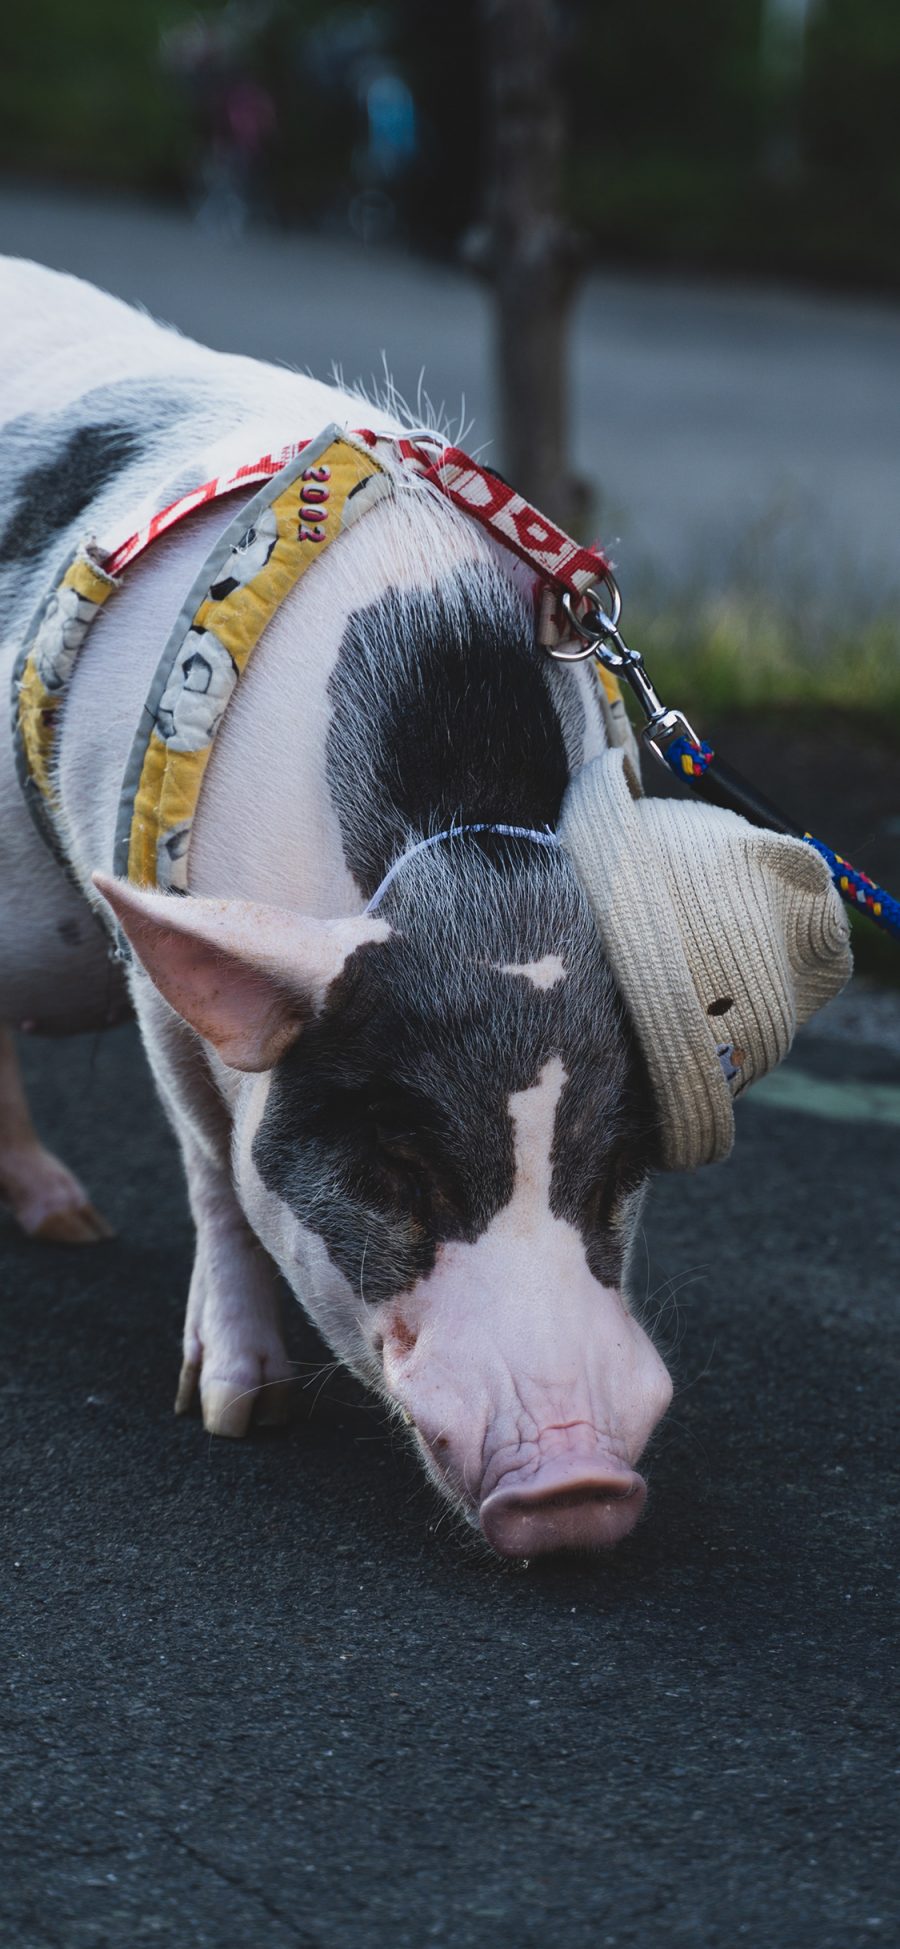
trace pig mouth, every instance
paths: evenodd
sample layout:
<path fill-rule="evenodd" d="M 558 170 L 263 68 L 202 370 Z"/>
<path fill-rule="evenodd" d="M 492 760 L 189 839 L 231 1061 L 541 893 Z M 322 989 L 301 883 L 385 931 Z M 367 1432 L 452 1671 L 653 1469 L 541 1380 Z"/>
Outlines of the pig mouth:
<path fill-rule="evenodd" d="M 648 1485 L 637 1472 L 610 1453 L 600 1451 L 588 1457 L 561 1456 L 542 1460 L 527 1472 L 513 1467 L 502 1475 L 479 1505 L 478 1521 L 486 1540 L 496 1553 L 506 1558 L 529 1558 L 561 1551 L 595 1552 L 612 1548 L 634 1527 L 645 1505 Z"/>

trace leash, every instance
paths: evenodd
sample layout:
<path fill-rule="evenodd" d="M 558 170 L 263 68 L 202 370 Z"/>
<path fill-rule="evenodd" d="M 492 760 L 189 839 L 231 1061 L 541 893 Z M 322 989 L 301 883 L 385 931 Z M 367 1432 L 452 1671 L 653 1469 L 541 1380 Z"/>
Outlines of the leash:
<path fill-rule="evenodd" d="M 589 591 L 579 612 L 569 593 L 562 593 L 561 606 L 572 628 L 584 645 L 579 651 L 555 647 L 548 652 L 560 661 L 580 661 L 594 656 L 601 665 L 627 681 L 640 703 L 646 719 L 641 740 L 678 778 L 688 782 L 697 796 L 722 808 L 739 813 L 752 824 L 806 841 L 825 859 L 837 890 L 852 910 L 865 913 L 877 925 L 900 942 L 900 902 L 825 843 L 791 821 L 695 732 L 682 712 L 664 707 L 649 677 L 641 654 L 628 648 L 620 634 L 621 598 L 614 576 L 607 570 L 602 579 L 610 594 L 612 614 L 605 610 L 595 590 Z"/>
<path fill-rule="evenodd" d="M 532 569 L 542 592 L 538 606 L 538 642 L 553 659 L 567 664 L 594 659 L 600 675 L 624 679 L 635 694 L 645 718 L 641 736 L 648 749 L 701 799 L 744 816 L 751 824 L 806 841 L 825 859 L 836 887 L 848 905 L 900 941 L 900 902 L 821 840 L 796 825 L 698 736 L 681 710 L 664 707 L 647 672 L 642 655 L 626 646 L 619 629 L 623 601 L 608 558 L 599 547 L 580 544 L 540 513 L 495 472 L 429 434 L 379 435 L 368 429 L 356 429 L 353 437 L 372 449 L 392 447 L 403 462 Z M 274 477 L 313 443 L 301 440 L 204 483 L 158 513 L 103 560 L 105 575 L 115 577 L 163 532 L 206 503 Z M 610 608 L 605 608 L 598 592 L 607 589 Z M 571 649 L 573 632 L 582 647 Z"/>

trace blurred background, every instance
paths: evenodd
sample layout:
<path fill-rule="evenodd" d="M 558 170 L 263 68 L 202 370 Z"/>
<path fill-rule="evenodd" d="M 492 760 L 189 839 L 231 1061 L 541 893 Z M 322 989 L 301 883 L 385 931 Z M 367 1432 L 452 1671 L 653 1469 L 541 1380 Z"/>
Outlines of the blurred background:
<path fill-rule="evenodd" d="M 188 8 L 176 0 L 37 0 L 6 17 L 0 87 L 0 247 L 82 274 L 208 342 L 384 390 L 389 378 L 418 415 L 431 412 L 560 520 L 611 549 L 624 586 L 626 633 L 642 645 L 659 688 L 788 807 L 875 875 L 900 881 L 900 12 L 891 0 L 642 0 L 626 8 L 606 0 L 218 0 Z"/>
<path fill-rule="evenodd" d="M 273 221 L 373 241 L 399 240 L 451 258 L 467 228 L 480 218 L 486 141 L 481 9 L 475 0 L 327 0 L 216 0 L 188 9 L 171 0 L 33 1 L 5 22 L 0 151 L 6 169 L 57 183 L 106 184 L 191 207 L 208 222 Z M 562 66 L 568 142 L 563 199 L 592 256 L 624 264 L 781 275 L 877 291 L 900 291 L 900 11 L 888 0 L 728 0 L 637 0 L 627 9 L 606 0 L 562 0 L 553 10 Z"/>

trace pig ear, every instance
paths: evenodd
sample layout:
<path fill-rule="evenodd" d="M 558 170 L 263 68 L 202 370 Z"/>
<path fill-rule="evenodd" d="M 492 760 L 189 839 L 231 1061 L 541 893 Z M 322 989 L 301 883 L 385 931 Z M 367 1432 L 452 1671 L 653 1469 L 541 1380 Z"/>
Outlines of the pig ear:
<path fill-rule="evenodd" d="M 312 919 L 278 908 L 239 901 L 161 894 L 95 872 L 93 882 L 116 915 L 141 964 L 169 1004 L 236 1069 L 255 1072 L 271 1068 L 320 1009 L 329 986 L 356 948 L 385 940 L 392 931 L 386 922 L 362 917 L 334 921 Z"/>

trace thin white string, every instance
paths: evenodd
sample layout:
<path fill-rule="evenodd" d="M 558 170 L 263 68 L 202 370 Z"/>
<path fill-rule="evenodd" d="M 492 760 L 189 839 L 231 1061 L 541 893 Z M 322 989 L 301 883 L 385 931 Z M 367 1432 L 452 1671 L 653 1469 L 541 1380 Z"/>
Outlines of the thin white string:
<path fill-rule="evenodd" d="M 403 866 L 417 854 L 445 840 L 471 833 L 491 832 L 499 835 L 524 838 L 547 847 L 556 847 L 560 843 L 555 833 L 549 828 L 538 830 L 509 825 L 486 822 L 456 826 L 420 840 L 397 859 L 390 868 L 367 905 L 365 912 L 369 915 L 375 910 L 389 887 Z"/>

